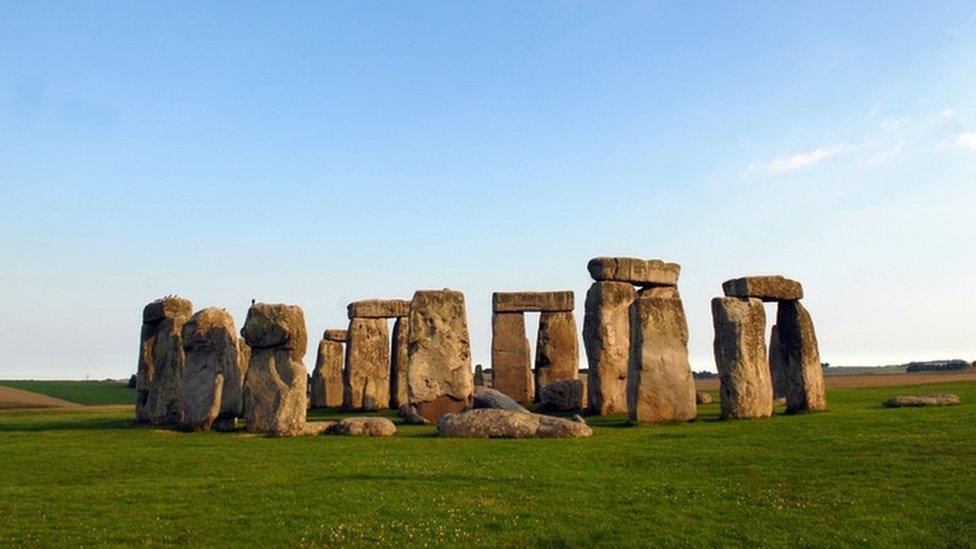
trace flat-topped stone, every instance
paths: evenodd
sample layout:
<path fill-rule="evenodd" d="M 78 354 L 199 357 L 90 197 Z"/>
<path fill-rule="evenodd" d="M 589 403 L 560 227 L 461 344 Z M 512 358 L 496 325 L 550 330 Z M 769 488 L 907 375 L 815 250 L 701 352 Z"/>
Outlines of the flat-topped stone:
<path fill-rule="evenodd" d="M 143 322 L 149 323 L 159 321 L 165 318 L 180 318 L 187 319 L 193 314 L 192 307 L 192 303 L 188 300 L 173 296 L 158 299 L 146 305 L 143 311 Z"/>
<path fill-rule="evenodd" d="M 627 282 L 640 286 L 676 286 L 680 272 L 680 264 L 668 262 L 657 259 L 643 259 L 624 257 L 597 257 L 589 261 L 587 268 L 592 278 L 597 281 L 612 281 Z"/>
<path fill-rule="evenodd" d="M 345 329 L 326 329 L 323 333 L 323 340 L 344 343 L 348 340 L 348 331 Z"/>
<path fill-rule="evenodd" d="M 410 301 L 399 299 L 371 299 L 353 302 L 348 305 L 347 312 L 349 319 L 358 318 L 390 318 L 405 317 L 409 316 L 410 308 Z"/>
<path fill-rule="evenodd" d="M 572 291 L 553 291 L 549 292 L 493 292 L 493 312 L 551 312 L 572 311 L 574 307 L 574 295 Z"/>
<path fill-rule="evenodd" d="M 729 280 L 723 283 L 722 287 L 726 297 L 756 298 L 766 302 L 793 301 L 802 299 L 803 295 L 802 285 L 797 281 L 777 275 L 766 275 L 762 276 L 749 276 Z"/>

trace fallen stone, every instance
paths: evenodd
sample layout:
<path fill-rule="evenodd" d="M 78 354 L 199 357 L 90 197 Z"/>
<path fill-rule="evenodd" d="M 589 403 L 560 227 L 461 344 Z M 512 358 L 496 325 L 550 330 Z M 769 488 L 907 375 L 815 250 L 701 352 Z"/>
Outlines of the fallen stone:
<path fill-rule="evenodd" d="M 537 399 L 541 399 L 541 389 L 556 381 L 567 379 L 577 379 L 579 354 L 578 339 L 575 319 L 572 312 L 543 312 L 540 316 L 536 350 L 535 369 L 535 383 L 537 395 Z"/>
<path fill-rule="evenodd" d="M 473 400 L 472 407 L 475 409 L 501 409 L 528 413 L 528 410 L 512 398 L 495 389 L 481 386 L 475 386 L 473 393 Z"/>
<path fill-rule="evenodd" d="M 640 296 L 631 304 L 631 338 L 630 369 L 628 379 L 628 418 L 630 422 L 678 422 L 691 421 L 697 417 L 696 391 L 688 356 L 688 327 L 681 299 Z"/>
<path fill-rule="evenodd" d="M 346 329 L 326 329 L 323 334 L 323 339 L 328 341 L 332 341 L 342 343 L 346 343 L 348 333 Z"/>
<path fill-rule="evenodd" d="M 388 419 L 380 417 L 358 417 L 356 418 L 347 418 L 331 425 L 325 433 L 329 435 L 386 437 L 396 435 L 396 426 Z"/>
<path fill-rule="evenodd" d="M 392 341 L 390 375 L 390 409 L 397 409 L 400 405 L 408 403 L 408 349 L 409 339 L 408 334 L 409 318 L 401 317 L 394 322 L 392 334 Z"/>
<path fill-rule="evenodd" d="M 445 414 L 438 420 L 437 427 L 440 436 L 451 437 L 490 438 L 554 438 L 558 437 L 573 438 L 588 437 L 592 435 L 592 429 L 584 423 L 554 417 L 508 410 L 492 409 L 476 409 L 461 413 Z"/>
<path fill-rule="evenodd" d="M 574 295 L 572 291 L 554 291 L 550 292 L 493 292 L 493 313 L 547 312 L 572 311 L 574 307 Z"/>
<path fill-rule="evenodd" d="M 529 342 L 527 338 L 523 313 L 493 313 L 492 318 L 492 339 L 491 343 L 492 373 L 492 387 L 520 402 L 532 402 L 535 395 Z"/>
<path fill-rule="evenodd" d="M 778 351 L 782 361 L 781 369 L 785 379 L 785 394 L 788 413 L 814 412 L 827 410 L 826 392 L 819 352 L 818 343 L 810 314 L 799 301 L 784 301 L 777 305 L 777 344 L 781 347 Z"/>
<path fill-rule="evenodd" d="M 182 388 L 185 356 L 182 343 L 182 327 L 192 314 L 192 304 L 188 300 L 175 297 L 167 297 L 147 304 L 143 311 L 136 385 L 136 402 L 135 409 L 137 421 L 157 425 L 178 425 L 182 418 Z"/>
<path fill-rule="evenodd" d="M 578 423 L 586 424 L 586 422 L 583 417 L 578 414 L 574 414 L 571 418 L 571 421 Z"/>
<path fill-rule="evenodd" d="M 343 408 L 347 410 L 360 411 L 371 411 L 388 408 L 389 404 L 391 348 L 388 323 L 385 318 L 357 318 L 350 319 L 345 354 L 345 368 L 343 372 Z"/>
<path fill-rule="evenodd" d="M 756 298 L 766 302 L 785 301 L 792 301 L 802 299 L 804 290 L 799 282 L 777 275 L 768 275 L 766 276 L 751 276 L 732 279 L 722 283 L 723 291 L 727 297 L 750 298 Z"/>
<path fill-rule="evenodd" d="M 710 393 L 702 392 L 696 392 L 696 404 L 701 405 L 705 405 L 713 403 L 713 398 Z"/>
<path fill-rule="evenodd" d="M 340 407 L 343 403 L 343 388 L 344 348 L 342 343 L 324 338 L 319 343 L 317 352 L 316 363 L 311 375 L 310 388 L 310 404 L 312 408 L 329 408 Z"/>
<path fill-rule="evenodd" d="M 182 425 L 189 429 L 209 429 L 218 417 L 226 419 L 242 416 L 242 389 L 243 381 L 239 363 L 237 331 L 232 316 L 224 310 L 212 307 L 196 312 L 182 327 L 182 340 L 185 356 L 183 376 L 183 402 Z"/>
<path fill-rule="evenodd" d="M 592 278 L 597 281 L 612 281 L 625 282 L 639 286 L 676 286 L 680 272 L 680 265 L 663 261 L 658 259 L 641 259 L 625 257 L 600 257 L 589 260 L 587 268 Z"/>
<path fill-rule="evenodd" d="M 306 432 L 307 385 L 308 373 L 303 361 L 307 336 L 304 315 L 300 307 L 292 305 L 258 303 L 250 307 L 245 324 L 241 332 L 252 352 L 244 383 L 243 400 L 246 429 L 250 432 L 267 433 L 276 436 L 297 436 Z M 270 347 L 269 342 L 278 342 Z"/>
<path fill-rule="evenodd" d="M 908 407 L 929 407 L 952 406 L 961 404 L 961 398 L 954 394 L 944 393 L 936 393 L 938 394 L 918 395 L 902 395 L 894 396 L 884 402 L 884 406 L 889 408 Z"/>
<path fill-rule="evenodd" d="M 464 296 L 461 292 L 444 289 L 440 291 L 418 291 L 414 295 L 410 308 L 408 372 L 409 402 L 416 407 L 417 413 L 434 423 L 443 413 L 458 412 L 468 407 L 473 388 L 470 347 Z"/>
<path fill-rule="evenodd" d="M 581 410 L 583 407 L 583 381 L 576 379 L 567 379 L 553 382 L 545 386 L 542 390 L 540 396 L 541 406 L 542 410 L 562 412 Z"/>
<path fill-rule="evenodd" d="M 720 382 L 721 418 L 754 418 L 771 417 L 773 409 L 773 395 L 765 344 L 765 314 L 762 300 L 724 297 L 711 300 L 715 338 L 713 346 Z"/>
<path fill-rule="evenodd" d="M 629 308 L 636 296 L 633 285 L 625 282 L 594 282 L 587 292 L 583 328 L 583 339 L 588 361 L 588 386 L 589 408 L 594 414 L 603 415 L 627 412 L 627 378 L 629 366 L 630 326 Z"/>
<path fill-rule="evenodd" d="M 373 299 L 357 301 L 349 304 L 347 308 L 348 319 L 359 318 L 390 318 L 405 317 L 409 315 L 410 301 L 398 299 Z"/>

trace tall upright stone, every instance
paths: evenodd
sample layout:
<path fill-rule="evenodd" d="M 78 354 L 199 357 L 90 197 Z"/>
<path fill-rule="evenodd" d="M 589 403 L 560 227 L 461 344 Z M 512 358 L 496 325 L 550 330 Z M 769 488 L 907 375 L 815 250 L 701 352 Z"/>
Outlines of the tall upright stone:
<path fill-rule="evenodd" d="M 491 344 L 492 374 L 492 388 L 522 403 L 532 402 L 534 395 L 533 379 L 529 341 L 526 335 L 524 314 L 520 312 L 494 313 L 492 317 L 492 340 Z"/>
<path fill-rule="evenodd" d="M 185 363 L 183 377 L 183 424 L 190 429 L 208 429 L 219 417 L 230 422 L 242 414 L 242 396 L 243 374 L 240 364 L 236 328 L 232 316 L 223 309 L 212 307 L 197 311 L 182 327 L 182 339 L 185 355 Z"/>
<path fill-rule="evenodd" d="M 355 410 L 370 411 L 388 408 L 390 399 L 390 342 L 387 318 L 365 318 L 355 317 L 350 320 L 347 336 L 346 353 L 345 358 L 343 408 L 347 410 Z"/>
<path fill-rule="evenodd" d="M 401 406 L 409 403 L 408 380 L 408 356 L 409 334 L 409 317 L 397 317 L 393 325 L 392 340 L 390 378 L 390 408 L 396 410 Z"/>
<path fill-rule="evenodd" d="M 568 311 L 561 312 L 544 312 L 540 314 L 535 366 L 535 378 L 536 400 L 541 399 L 541 390 L 551 382 L 569 379 L 577 379 L 578 373 L 579 348 L 576 324 L 573 313 Z"/>
<path fill-rule="evenodd" d="M 788 390 L 788 383 L 786 371 L 787 354 L 785 353 L 785 349 L 781 344 L 778 325 L 774 324 L 771 330 L 770 344 L 768 350 L 771 381 L 774 399 L 785 398 Z"/>
<path fill-rule="evenodd" d="M 188 300 L 176 297 L 168 297 L 148 303 L 143 311 L 136 389 L 136 421 L 158 425 L 176 425 L 182 420 L 182 387 L 185 356 L 182 343 L 182 327 L 192 314 L 192 304 Z"/>
<path fill-rule="evenodd" d="M 593 283 L 586 294 L 583 339 L 588 361 L 588 385 L 589 407 L 593 413 L 601 415 L 627 412 L 627 383 L 629 364 L 630 338 L 630 307 L 637 294 L 632 283 L 605 281 Z"/>
<path fill-rule="evenodd" d="M 418 291 L 414 295 L 410 306 L 408 372 L 409 403 L 415 407 L 418 414 L 435 423 L 443 414 L 462 411 L 469 404 L 473 389 L 470 346 L 464 297 L 462 292 L 445 289 L 439 290 Z"/>
<path fill-rule="evenodd" d="M 663 298 L 642 295 L 637 297 L 630 307 L 631 321 L 631 335 L 630 368 L 627 384 L 628 417 L 631 422 L 677 422 L 694 420 L 697 415 L 696 391 L 688 356 L 688 327 L 681 299 Z"/>
<path fill-rule="evenodd" d="M 825 411 L 827 407 L 825 388 L 817 340 L 812 320 L 809 313 L 799 301 L 783 301 L 777 305 L 777 329 L 783 364 L 782 369 L 785 374 L 787 412 L 791 413 Z"/>
<path fill-rule="evenodd" d="M 484 373 L 482 364 L 475 364 L 474 381 L 474 385 L 477 387 L 485 387 L 485 382 Z"/>
<path fill-rule="evenodd" d="M 311 376 L 311 386 L 310 391 L 311 407 L 316 408 L 326 407 L 331 408 L 343 406 L 343 385 L 344 350 L 342 342 L 329 337 L 329 330 L 327 330 L 318 346 L 316 363 Z"/>
<path fill-rule="evenodd" d="M 247 431 L 283 436 L 302 434 L 305 430 L 308 373 L 303 361 L 307 345 L 307 334 L 304 313 L 300 307 L 292 305 L 257 303 L 249 308 L 246 321 L 241 333 L 252 352 L 244 382 L 243 401 Z"/>
<path fill-rule="evenodd" d="M 755 298 L 716 297 L 711 302 L 715 334 L 714 353 L 720 381 L 721 414 L 722 418 L 758 418 L 771 416 L 773 409 L 773 395 L 765 343 L 765 313 L 762 300 Z"/>

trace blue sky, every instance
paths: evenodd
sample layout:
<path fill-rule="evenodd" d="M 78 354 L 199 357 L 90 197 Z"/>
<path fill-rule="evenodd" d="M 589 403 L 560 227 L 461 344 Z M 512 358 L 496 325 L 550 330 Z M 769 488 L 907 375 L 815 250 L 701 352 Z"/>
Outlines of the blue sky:
<path fill-rule="evenodd" d="M 135 370 L 141 307 L 156 296 L 177 292 L 204 306 L 224 306 L 242 323 L 250 299 L 299 303 L 305 309 L 313 346 L 322 328 L 345 326 L 345 303 L 369 297 L 408 297 L 418 288 L 452 287 L 466 292 L 475 362 L 489 362 L 491 291 L 575 289 L 580 324 L 590 256 L 629 255 L 681 262 L 681 288 L 691 332 L 692 367 L 714 370 L 709 302 L 725 279 L 745 274 L 780 273 L 803 281 L 825 360 L 835 364 L 873 364 L 942 357 L 976 359 L 976 224 L 976 7 L 973 3 L 687 2 L 202 3 L 8 2 L 0 9 L 0 293 L 0 378 L 120 377 Z"/>

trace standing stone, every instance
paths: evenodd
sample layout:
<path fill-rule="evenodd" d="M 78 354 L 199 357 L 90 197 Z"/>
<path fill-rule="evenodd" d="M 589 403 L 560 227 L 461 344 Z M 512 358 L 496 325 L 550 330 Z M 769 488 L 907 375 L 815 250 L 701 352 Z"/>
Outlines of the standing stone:
<path fill-rule="evenodd" d="M 316 408 L 326 407 L 331 408 L 340 407 L 343 403 L 343 374 L 344 356 L 342 343 L 323 337 L 319 344 L 317 353 L 316 364 L 311 376 L 311 407 Z"/>
<path fill-rule="evenodd" d="M 241 415 L 242 406 L 241 389 L 243 383 L 239 362 L 236 330 L 232 316 L 224 310 L 212 307 L 197 312 L 182 326 L 182 339 L 185 355 L 185 363 L 183 377 L 183 414 L 182 423 L 189 429 L 208 429 L 218 417 L 231 420 Z"/>
<path fill-rule="evenodd" d="M 482 364 L 475 364 L 474 383 L 475 387 L 485 387 L 485 380 L 483 368 Z"/>
<path fill-rule="evenodd" d="M 771 330 L 770 342 L 768 351 L 771 381 L 773 389 L 774 400 L 786 397 L 788 386 L 788 382 L 786 374 L 786 367 L 787 357 L 785 353 L 785 349 L 781 344 L 778 332 L 778 325 L 774 324 Z"/>
<path fill-rule="evenodd" d="M 765 344 L 765 314 L 762 301 L 755 298 L 719 298 L 712 299 L 712 309 L 715 334 L 714 351 L 720 382 L 721 416 L 725 418 L 752 418 L 771 417 L 773 409 L 773 396 Z"/>
<path fill-rule="evenodd" d="M 627 282 L 594 282 L 587 293 L 583 329 L 583 339 L 588 361 L 588 386 L 589 406 L 592 412 L 599 415 L 627 412 L 627 381 L 629 365 L 630 337 L 630 306 L 636 295 L 634 287 Z"/>
<path fill-rule="evenodd" d="M 409 317 L 398 317 L 394 322 L 392 334 L 391 366 L 390 373 L 390 409 L 396 410 L 401 406 L 408 403 L 408 355 L 409 333 Z"/>
<path fill-rule="evenodd" d="M 307 344 L 307 335 L 304 314 L 300 307 L 292 305 L 256 303 L 249 308 L 247 318 L 241 333 L 251 350 L 251 356 L 245 378 L 243 394 L 244 411 L 247 431 L 281 436 L 304 434 L 307 398 L 307 370 L 303 362 Z"/>
<path fill-rule="evenodd" d="M 446 289 L 439 291 L 419 291 L 414 294 L 410 309 L 408 375 L 410 404 L 416 407 L 417 413 L 433 423 L 445 413 L 459 412 L 468 406 L 471 399 L 473 387 L 469 338 L 464 297 L 463 293 Z"/>
<path fill-rule="evenodd" d="M 551 382 L 542 389 L 540 395 L 541 409 L 549 411 L 557 411 L 561 412 L 582 410 L 583 405 L 584 385 L 582 381 L 578 379 L 566 379 Z"/>
<path fill-rule="evenodd" d="M 536 400 L 540 399 L 542 389 L 551 382 L 567 379 L 578 379 L 578 339 L 575 319 L 572 312 L 544 312 L 540 315 L 536 354 L 535 370 Z"/>
<path fill-rule="evenodd" d="M 827 409 L 825 388 L 819 354 L 818 343 L 810 315 L 799 301 L 787 301 L 778 303 L 777 320 L 779 343 L 782 349 L 783 365 L 786 381 L 786 390 L 785 394 L 788 413 L 823 411 Z"/>
<path fill-rule="evenodd" d="M 532 401 L 534 397 L 533 380 L 529 342 L 527 338 L 523 313 L 494 313 L 492 319 L 492 387 L 517 401 L 525 403 Z"/>
<path fill-rule="evenodd" d="M 343 405 L 343 409 L 369 411 L 388 408 L 390 399 L 390 343 L 388 321 L 384 318 L 352 318 L 349 325 L 345 360 Z"/>
<path fill-rule="evenodd" d="M 694 420 L 697 415 L 696 391 L 688 356 L 688 327 L 681 299 L 651 297 L 647 295 L 640 295 L 631 306 L 631 335 L 630 368 L 627 386 L 629 422 L 677 422 Z"/>
<path fill-rule="evenodd" d="M 167 297 L 148 304 L 144 307 L 136 385 L 136 421 L 158 425 L 175 425 L 181 421 L 182 409 L 182 384 L 185 358 L 181 334 L 182 327 L 192 314 L 192 304 L 188 300 L 175 297 Z"/>

